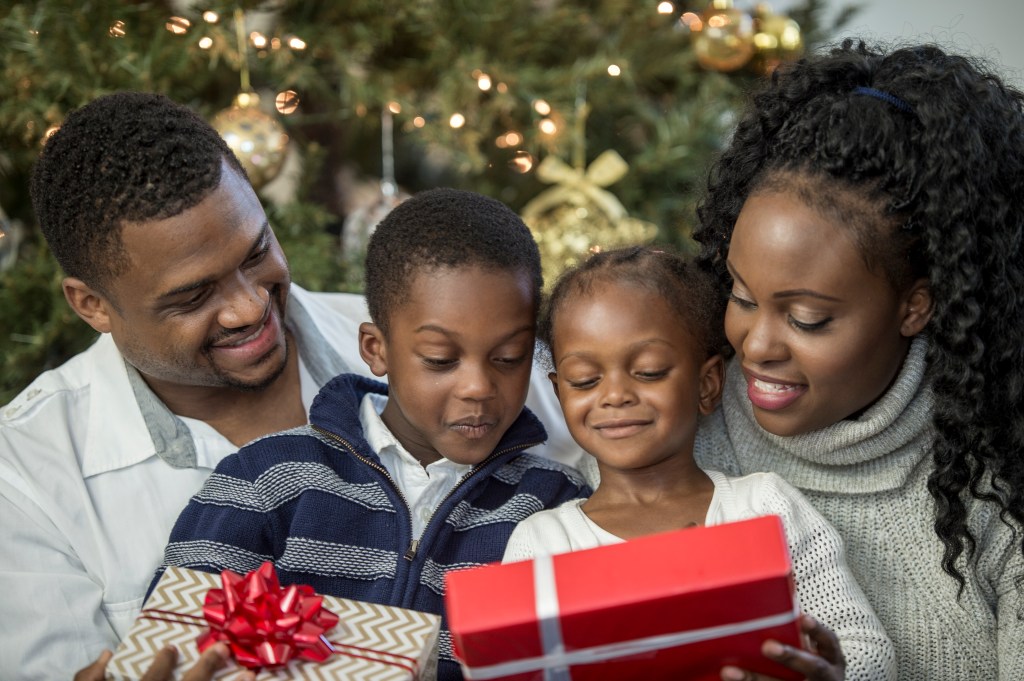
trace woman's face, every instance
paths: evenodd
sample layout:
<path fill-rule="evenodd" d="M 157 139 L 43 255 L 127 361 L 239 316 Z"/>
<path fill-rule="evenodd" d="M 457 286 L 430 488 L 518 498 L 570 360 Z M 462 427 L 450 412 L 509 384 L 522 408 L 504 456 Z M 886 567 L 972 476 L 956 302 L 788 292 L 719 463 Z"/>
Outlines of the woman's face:
<path fill-rule="evenodd" d="M 726 316 L 726 332 L 747 381 L 747 390 L 758 424 L 773 434 L 787 436 L 811 432 L 856 415 L 877 400 L 893 381 L 906 354 L 910 337 L 922 330 L 930 313 L 930 297 L 922 280 L 902 292 L 896 290 L 882 271 L 870 271 L 847 229 L 804 204 L 797 196 L 780 191 L 749 196 L 738 217 L 730 245 L 727 264 L 734 281 Z"/>

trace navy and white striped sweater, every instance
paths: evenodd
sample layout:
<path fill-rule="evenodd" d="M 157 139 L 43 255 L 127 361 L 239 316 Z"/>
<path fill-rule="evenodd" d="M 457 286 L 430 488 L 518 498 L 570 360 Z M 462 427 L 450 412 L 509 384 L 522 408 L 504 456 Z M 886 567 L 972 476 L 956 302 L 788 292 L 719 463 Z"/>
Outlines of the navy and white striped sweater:
<path fill-rule="evenodd" d="M 558 463 L 523 452 L 547 439 L 544 427 L 526 408 L 501 439 L 494 453 L 465 476 L 440 505 L 417 543 L 413 543 L 411 518 L 404 497 L 366 441 L 358 415 L 361 401 L 366 392 L 387 393 L 386 384 L 355 375 L 340 375 L 321 389 L 310 410 L 310 425 L 260 438 L 223 460 L 180 515 L 165 552 L 165 564 L 215 572 L 228 568 L 242 574 L 272 560 L 283 584 L 307 583 L 319 593 L 443 614 L 444 572 L 500 560 L 514 525 L 531 514 L 590 493 L 579 473 Z M 461 679 L 461 671 L 453 659 L 446 617 L 442 622 L 438 679 Z"/>

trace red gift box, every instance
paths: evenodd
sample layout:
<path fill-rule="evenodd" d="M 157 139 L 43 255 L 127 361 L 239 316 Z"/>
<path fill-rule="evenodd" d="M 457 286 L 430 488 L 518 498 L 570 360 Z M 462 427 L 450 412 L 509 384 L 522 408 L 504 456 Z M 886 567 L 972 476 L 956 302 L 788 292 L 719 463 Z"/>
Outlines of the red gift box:
<path fill-rule="evenodd" d="M 493 679 L 570 679 L 580 681 L 636 679 L 718 679 L 721 666 L 733 665 L 783 679 L 797 679 L 801 677 L 762 656 L 761 643 L 770 638 L 795 647 L 801 647 L 791 562 L 780 517 L 766 516 L 743 521 L 652 535 L 613 545 L 503 565 L 491 565 L 447 574 L 446 607 L 455 652 L 467 679 L 478 681 Z"/>

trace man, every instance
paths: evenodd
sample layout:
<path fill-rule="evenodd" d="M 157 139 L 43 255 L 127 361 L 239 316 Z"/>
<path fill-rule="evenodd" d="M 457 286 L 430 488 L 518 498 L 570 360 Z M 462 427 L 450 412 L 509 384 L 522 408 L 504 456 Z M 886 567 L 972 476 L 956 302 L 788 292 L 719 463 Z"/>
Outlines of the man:
<path fill-rule="evenodd" d="M 240 164 L 218 134 L 199 116 L 159 95 L 120 93 L 103 97 L 73 113 L 45 146 L 32 177 L 32 198 L 41 229 L 64 272 L 63 291 L 73 311 L 102 335 L 94 345 L 59 368 L 44 373 L 0 412 L 0 660 L 20 679 L 67 677 L 116 644 L 132 624 L 177 515 L 222 458 L 253 438 L 306 423 L 308 408 L 319 387 L 340 372 L 367 371 L 358 354 L 358 325 L 368 317 L 361 296 L 310 293 L 291 284 L 285 257 Z M 548 447 L 573 452 L 550 390 L 532 390 L 530 405 L 561 439 Z"/>

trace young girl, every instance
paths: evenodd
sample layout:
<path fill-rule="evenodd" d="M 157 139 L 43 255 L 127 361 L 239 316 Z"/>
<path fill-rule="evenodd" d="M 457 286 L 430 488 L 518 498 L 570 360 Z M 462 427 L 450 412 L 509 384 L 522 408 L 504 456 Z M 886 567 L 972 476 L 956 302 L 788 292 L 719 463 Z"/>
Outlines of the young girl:
<path fill-rule="evenodd" d="M 844 537 L 852 569 L 896 646 L 900 681 L 1023 679 L 1024 671 L 1024 294 L 1024 96 L 969 59 L 925 45 L 884 53 L 848 41 L 832 52 L 780 68 L 753 101 L 711 176 L 708 193 L 700 208 L 702 259 L 714 266 L 731 298 L 726 315 L 726 333 L 735 352 L 720 409 L 700 426 L 694 451 L 700 464 L 734 474 L 773 470 L 802 491 Z"/>
<path fill-rule="evenodd" d="M 505 552 L 504 561 L 522 560 L 540 553 L 553 554 L 614 543 L 650 533 L 774 514 L 782 516 L 794 564 L 798 599 L 803 609 L 835 630 L 846 655 L 849 679 L 895 679 L 893 648 L 845 563 L 843 545 L 837 533 L 796 490 L 772 473 L 733 478 L 698 467 L 692 455 L 698 415 L 710 413 L 718 402 L 723 382 L 722 300 L 710 275 L 665 252 L 639 247 L 598 253 L 557 281 L 541 321 L 539 335 L 550 347 L 553 369 L 550 375 L 570 432 L 579 445 L 596 459 L 602 483 L 588 500 L 576 500 L 528 518 L 516 527 Z M 833 642 L 816 637 L 822 657 L 769 644 L 766 653 L 813 678 L 840 678 L 842 662 Z M 814 670 L 826 666 L 830 675 L 815 675 Z M 816 625 L 809 619 L 805 626 L 813 634 Z"/>

